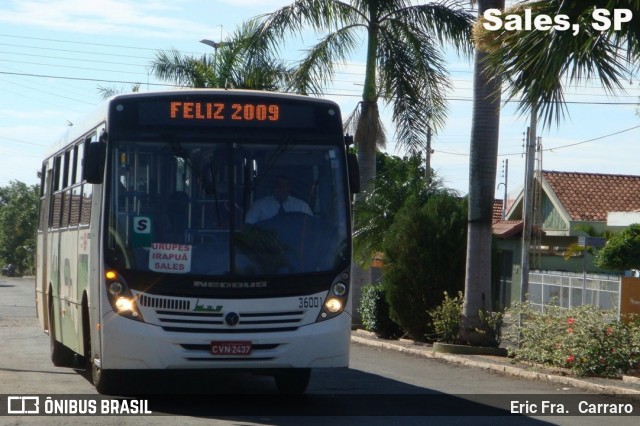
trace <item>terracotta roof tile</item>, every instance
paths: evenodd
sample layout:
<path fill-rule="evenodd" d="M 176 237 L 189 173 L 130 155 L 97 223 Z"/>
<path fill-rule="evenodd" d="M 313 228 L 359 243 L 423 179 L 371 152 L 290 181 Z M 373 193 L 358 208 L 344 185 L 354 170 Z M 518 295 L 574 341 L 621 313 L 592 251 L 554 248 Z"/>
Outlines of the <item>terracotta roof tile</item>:
<path fill-rule="evenodd" d="M 543 171 L 543 175 L 568 213 L 572 220 L 581 221 L 606 221 L 608 212 L 616 211 L 622 212 L 640 209 L 640 176 L 602 174 L 571 172 Z"/>
<path fill-rule="evenodd" d="M 515 220 L 505 221 L 499 220 L 501 221 L 494 222 L 492 226 L 492 234 L 499 238 L 506 239 L 521 233 L 523 228 L 523 220 Z"/>
<path fill-rule="evenodd" d="M 495 223 L 502 220 L 502 218 L 503 200 L 495 199 L 494 198 L 493 207 L 493 213 L 492 215 L 493 223 Z"/>

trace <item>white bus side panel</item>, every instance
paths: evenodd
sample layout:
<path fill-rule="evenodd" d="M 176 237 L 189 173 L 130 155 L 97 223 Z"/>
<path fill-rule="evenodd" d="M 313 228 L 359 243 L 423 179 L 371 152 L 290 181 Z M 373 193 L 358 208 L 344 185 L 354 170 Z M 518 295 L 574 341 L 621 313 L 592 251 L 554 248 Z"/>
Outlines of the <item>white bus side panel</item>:
<path fill-rule="evenodd" d="M 57 334 L 63 344 L 77 353 L 82 354 L 81 321 L 81 306 L 78 297 L 78 237 L 79 233 L 77 228 L 64 230 L 59 234 L 60 242 L 58 276 L 59 288 L 59 302 L 61 310 L 59 319 L 62 329 L 61 334 Z"/>

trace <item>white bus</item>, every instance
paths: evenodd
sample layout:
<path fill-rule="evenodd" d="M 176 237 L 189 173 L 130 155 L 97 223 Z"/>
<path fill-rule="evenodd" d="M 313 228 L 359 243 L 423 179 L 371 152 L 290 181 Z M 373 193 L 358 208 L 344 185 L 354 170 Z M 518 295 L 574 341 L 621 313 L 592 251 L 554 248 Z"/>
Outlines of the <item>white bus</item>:
<path fill-rule="evenodd" d="M 351 243 L 350 217 L 351 195 L 358 187 L 357 162 L 346 150 L 351 138 L 343 135 L 340 111 L 334 102 L 294 95 L 232 90 L 189 90 L 121 95 L 109 100 L 82 124 L 75 124 L 43 163 L 37 253 L 36 302 L 40 324 L 50 337 L 52 362 L 62 367 L 84 362 L 99 392 L 119 394 L 130 370 L 207 369 L 243 369 L 273 376 L 280 393 L 302 393 L 308 385 L 311 368 L 348 366 L 351 319 L 350 279 Z"/>

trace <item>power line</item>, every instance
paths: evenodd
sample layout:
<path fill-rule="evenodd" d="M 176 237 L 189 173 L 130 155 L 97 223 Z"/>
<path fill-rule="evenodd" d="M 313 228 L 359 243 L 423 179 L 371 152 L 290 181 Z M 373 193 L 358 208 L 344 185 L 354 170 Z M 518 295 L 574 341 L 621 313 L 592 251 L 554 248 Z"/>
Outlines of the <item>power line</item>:
<path fill-rule="evenodd" d="M 100 43 L 82 42 L 69 40 L 55 39 L 48 39 L 36 37 L 19 36 L 6 34 L 0 34 L 0 37 L 8 37 L 20 39 L 43 41 L 49 41 L 73 44 L 114 48 L 125 48 L 135 50 L 139 50 L 159 52 L 166 51 L 168 49 L 159 49 L 131 46 Z M 7 43 L 0 43 L 0 46 L 6 46 L 23 48 L 67 52 L 81 54 L 121 57 L 139 59 L 149 61 L 153 59 L 147 56 L 139 56 L 97 52 L 67 49 L 53 48 Z M 34 57 L 63 60 L 68 61 L 78 61 L 128 66 L 145 66 L 142 64 L 126 63 L 110 61 L 104 61 L 45 55 L 40 55 L 18 52 L 8 52 L 4 51 L 0 53 Z M 363 73 L 336 70 L 336 73 L 348 75 L 356 75 L 363 78 Z M 472 70 L 449 70 L 450 73 L 462 73 L 473 74 Z M 576 93 L 568 95 L 585 96 L 610 96 L 601 94 L 590 94 Z M 359 63 L 347 63 L 347 65 L 363 67 L 366 65 Z M 592 86 L 588 88 L 599 90 L 605 89 L 601 86 Z M 575 88 L 582 89 L 585 87 L 574 85 L 570 85 L 566 88 Z M 596 78 L 587 78 L 586 81 L 600 81 Z M 203 54 L 198 52 L 181 52 L 187 54 Z M 633 95 L 618 95 L 618 97 L 633 97 Z M 606 102 L 602 105 L 615 104 L 622 104 Z M 471 83 L 471 80 L 464 80 L 465 83 Z M 597 105 L 598 103 L 590 102 L 586 103 Z M 567 101 L 566 103 L 579 103 L 577 102 Z M 640 88 L 629 88 L 635 90 L 640 90 Z M 293 60 L 287 60 L 287 62 L 296 62 Z M 62 65 L 47 65 L 60 67 Z M 77 69 L 86 69 L 81 67 L 77 67 Z M 452 82 L 461 81 L 453 79 Z M 74 68 L 70 66 L 65 67 Z"/>
<path fill-rule="evenodd" d="M 39 147 L 47 147 L 47 145 L 42 144 L 38 144 L 31 142 L 13 138 L 2 135 L 0 135 L 0 139 L 3 139 L 19 143 L 31 145 Z"/>
<path fill-rule="evenodd" d="M 0 53 L 5 54 L 10 54 L 19 56 L 23 56 L 40 58 L 51 59 L 55 59 L 67 61 L 71 61 L 86 62 L 108 64 L 114 65 L 135 66 L 141 66 L 141 64 L 106 61 L 90 59 L 75 58 L 65 57 L 46 55 L 39 55 L 26 53 L 14 52 L 0 51 Z M 116 54 L 112 56 L 117 56 Z"/>
<path fill-rule="evenodd" d="M 29 86 L 14 82 L 6 81 L 6 83 L 21 87 L 41 93 L 47 94 L 74 101 L 77 102 L 86 103 L 84 104 L 94 105 L 93 103 L 85 101 L 85 100 L 73 98 L 68 96 L 64 95 L 57 94 L 52 92 L 40 89 L 29 87 Z"/>
<path fill-rule="evenodd" d="M 588 143 L 607 138 L 621 134 L 627 132 L 640 128 L 640 125 L 638 125 L 618 131 L 597 137 L 579 142 L 573 143 L 551 148 L 544 148 L 543 151 L 547 151 L 552 152 L 556 150 L 561 149 L 572 147 Z M 469 157 L 471 155 L 464 153 L 460 153 L 436 149 L 434 152 L 443 154 L 461 156 Z M 514 156 L 520 156 L 524 153 L 519 152 L 518 153 L 514 153 L 498 154 L 499 157 Z"/>
<path fill-rule="evenodd" d="M 4 60 L 0 60 L 0 62 L 5 62 L 21 64 L 34 65 L 59 68 L 64 68 L 78 70 L 90 71 L 111 72 L 124 74 L 147 75 L 148 73 L 139 72 L 131 71 L 113 70 L 109 69 L 103 69 L 87 67 L 70 66 L 68 65 L 52 64 L 33 62 L 26 61 Z"/>
<path fill-rule="evenodd" d="M 0 34 L 0 37 L 5 37 L 21 39 L 25 39 L 41 41 L 54 42 L 83 45 L 116 48 L 122 48 L 136 50 L 158 51 L 158 49 L 132 46 L 109 44 L 88 42 L 84 42 L 68 40 L 57 39 L 41 38 L 37 37 L 21 36 L 6 34 Z M 184 52 L 187 53 L 198 54 L 200 53 L 194 52 Z"/>
<path fill-rule="evenodd" d="M 133 81 L 117 80 L 90 78 L 72 77 L 28 73 L 8 72 L 0 71 L 0 74 L 7 75 L 14 75 L 28 77 L 43 78 L 60 79 L 65 80 L 84 81 L 101 82 L 123 84 L 140 84 L 140 81 Z M 564 101 L 563 104 L 607 105 L 614 105 L 618 106 L 631 105 L 638 105 L 638 102 L 605 102 L 583 101 Z M 330 93 L 309 93 L 313 95 L 340 96 L 360 97 L 360 94 Z M 182 85 L 167 83 L 150 83 L 143 83 L 150 86 L 173 87 L 185 87 Z M 446 98 L 447 101 L 457 101 L 472 102 L 473 98 L 450 97 L 452 98 Z M 512 100 L 510 102 L 520 103 L 522 101 Z M 506 104 L 508 102 L 505 101 L 502 103 Z"/>
<path fill-rule="evenodd" d="M 0 43 L 0 46 L 16 47 L 33 49 L 51 51 L 63 52 L 89 55 L 112 56 L 137 59 L 150 59 L 152 58 L 138 56 L 110 53 L 101 52 L 95 51 L 80 51 L 76 50 L 47 47 L 34 46 L 13 44 L 7 43 Z M 5 53 L 14 53 L 12 52 L 2 52 Z"/>
<path fill-rule="evenodd" d="M 636 129 L 640 128 L 640 125 L 636 126 L 619 131 L 606 135 L 579 142 L 575 143 L 552 148 L 543 149 L 543 151 L 551 151 L 575 146 L 584 144 L 595 141 L 613 136 L 630 131 Z"/>
<path fill-rule="evenodd" d="M 0 74 L 9 75 L 15 75 L 28 77 L 47 78 L 67 80 L 83 81 L 100 82 L 114 83 L 123 84 L 140 84 L 140 81 L 131 81 L 115 80 L 101 79 L 91 78 L 71 77 L 48 75 L 38 74 L 24 73 L 10 72 L 0 71 Z M 182 87 L 184 86 L 167 83 L 145 83 L 143 84 L 154 86 L 159 86 Z"/>

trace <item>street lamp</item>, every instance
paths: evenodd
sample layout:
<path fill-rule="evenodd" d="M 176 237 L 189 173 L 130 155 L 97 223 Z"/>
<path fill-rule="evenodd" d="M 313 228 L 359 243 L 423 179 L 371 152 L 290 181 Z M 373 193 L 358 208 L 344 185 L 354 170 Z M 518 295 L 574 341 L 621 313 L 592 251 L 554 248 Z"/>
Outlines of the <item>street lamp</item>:
<path fill-rule="evenodd" d="M 217 42 L 207 39 L 201 39 L 200 42 L 211 47 L 213 47 L 214 51 L 214 63 L 218 64 L 217 63 L 217 60 L 218 48 L 230 45 L 232 44 L 229 42 L 222 42 L 224 41 Z"/>
<path fill-rule="evenodd" d="M 201 39 L 200 42 L 214 48 L 216 55 L 217 53 L 218 48 L 229 45 L 231 44 L 228 42 L 217 42 L 207 39 Z"/>

